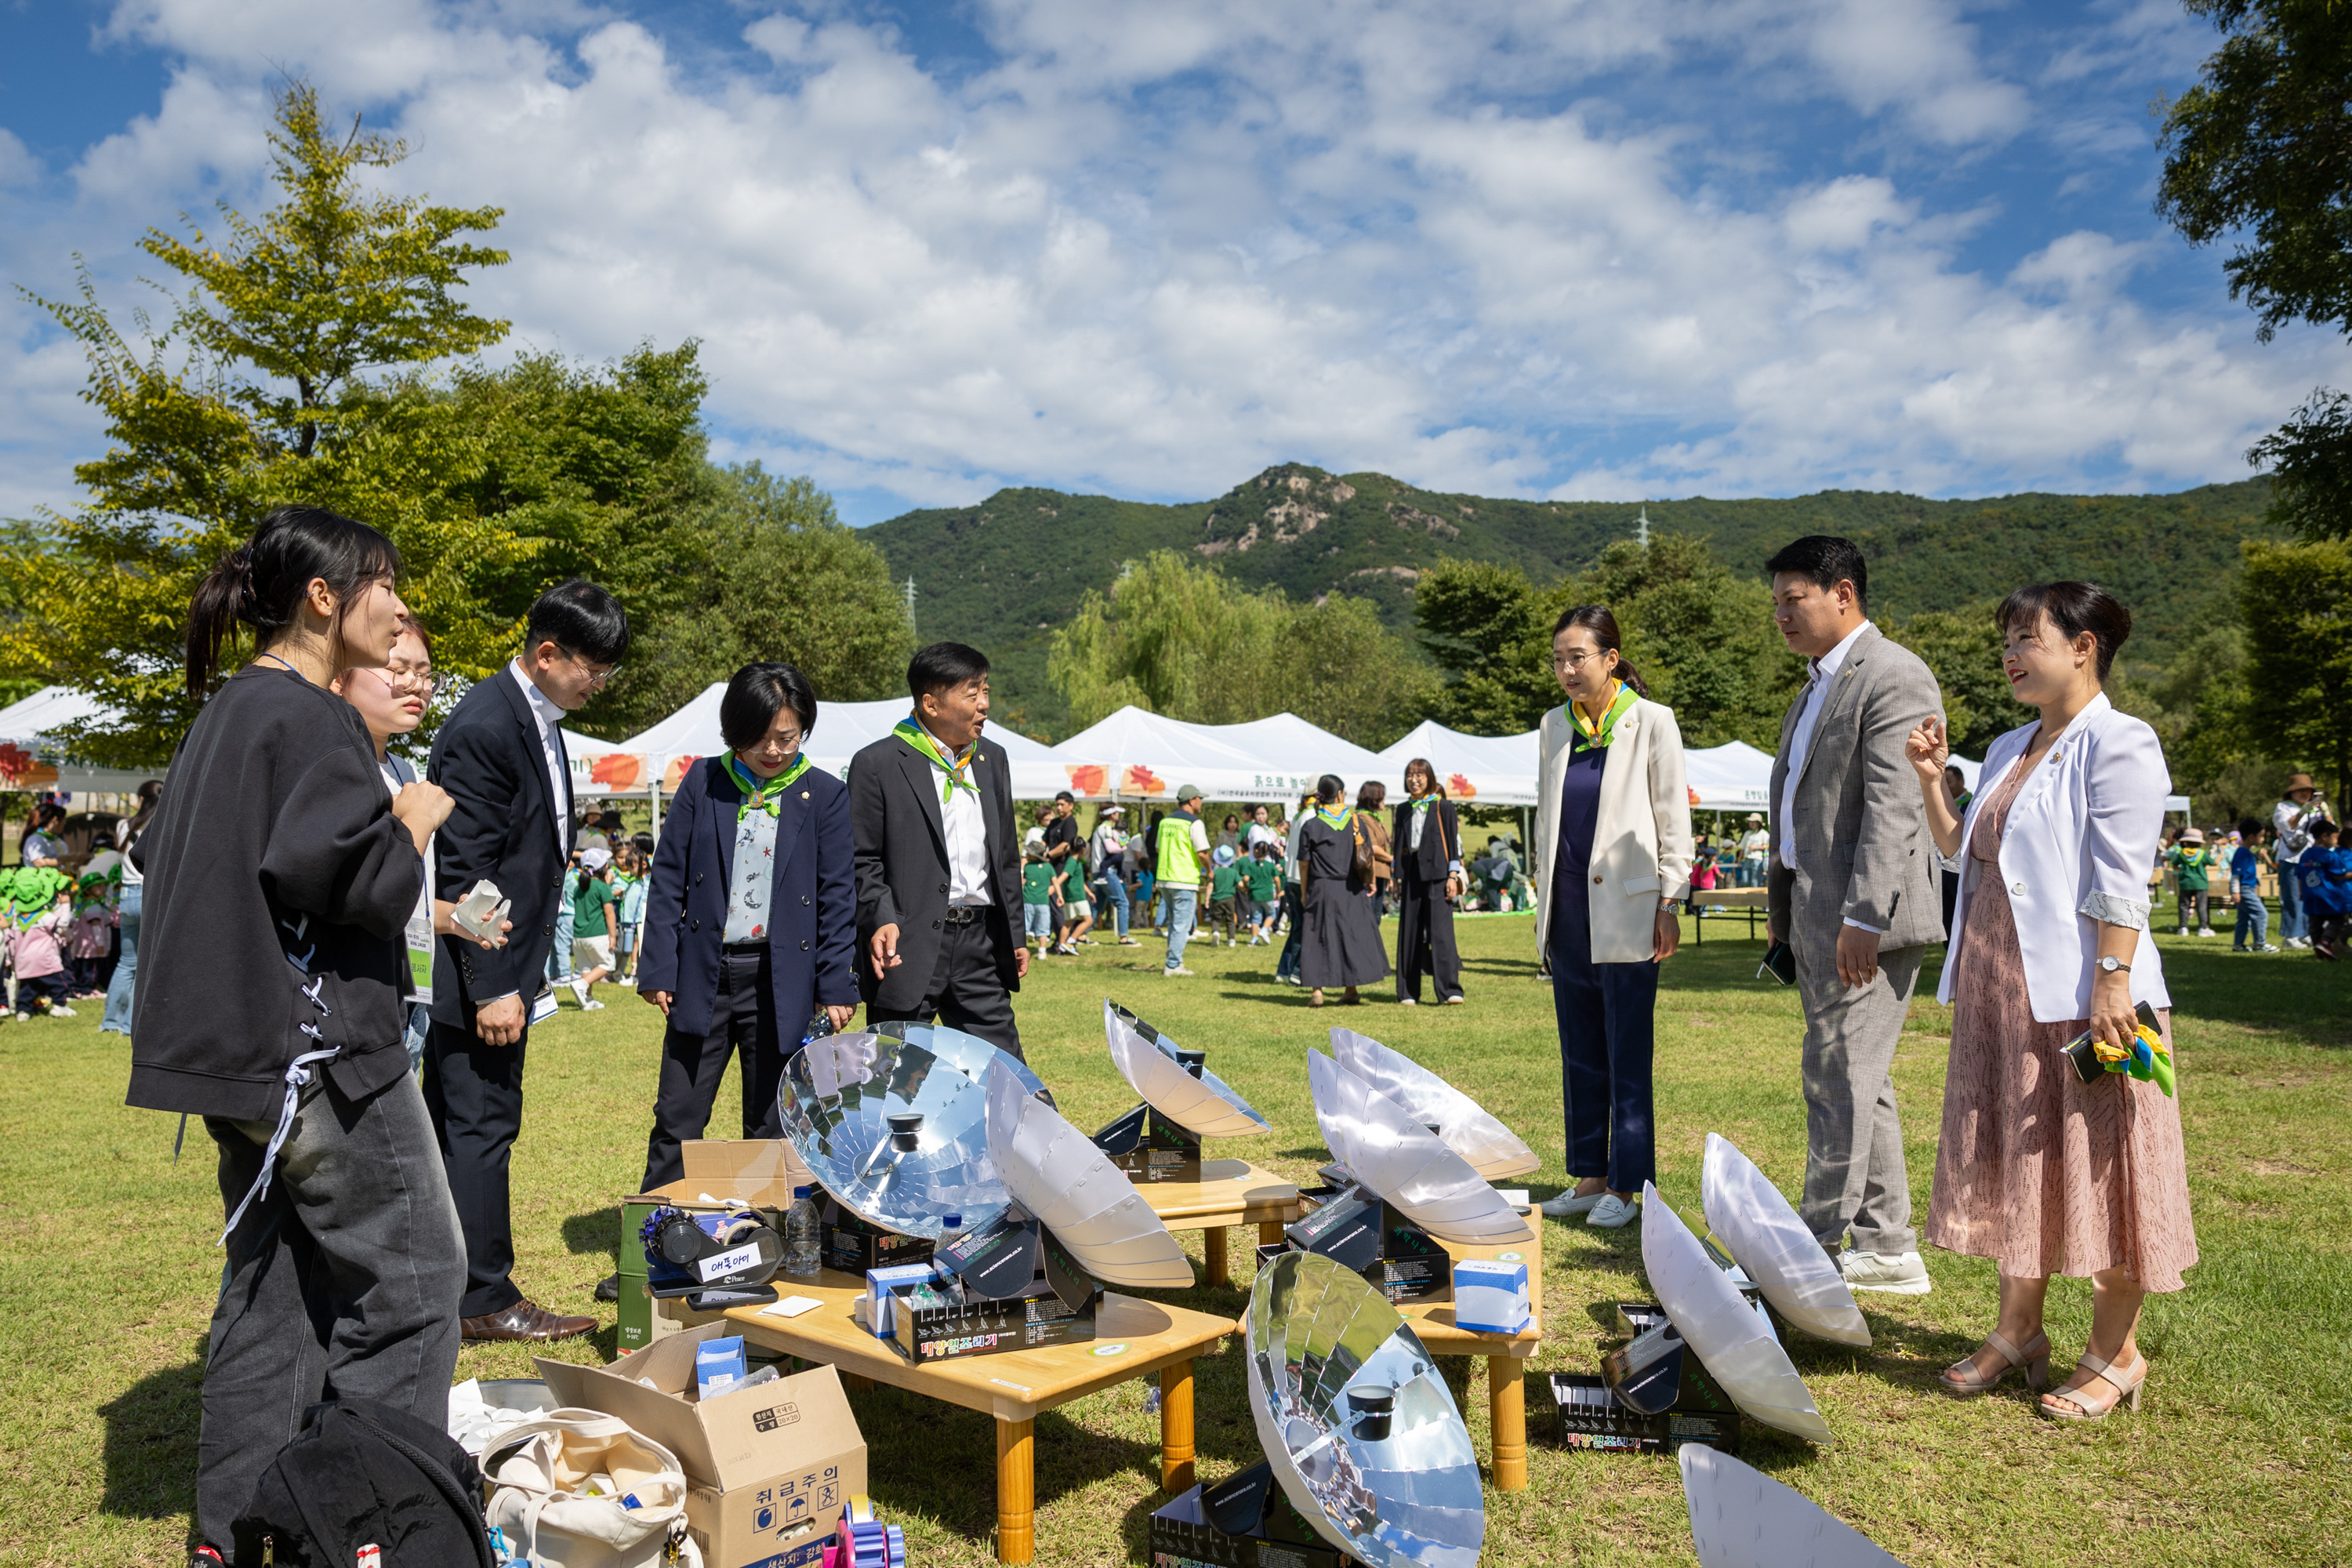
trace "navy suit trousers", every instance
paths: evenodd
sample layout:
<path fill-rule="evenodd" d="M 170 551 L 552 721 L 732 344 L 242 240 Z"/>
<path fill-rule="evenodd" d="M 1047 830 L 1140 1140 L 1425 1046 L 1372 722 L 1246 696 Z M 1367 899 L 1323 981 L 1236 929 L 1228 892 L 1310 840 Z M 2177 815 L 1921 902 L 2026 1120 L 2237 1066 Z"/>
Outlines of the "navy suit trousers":
<path fill-rule="evenodd" d="M 1603 1177 L 1612 1192 L 1637 1194 L 1655 1174 L 1652 1073 L 1658 967 L 1654 962 L 1592 963 L 1589 905 L 1580 877 L 1557 879 L 1549 942 L 1561 1052 L 1568 1172 L 1575 1178 Z"/>

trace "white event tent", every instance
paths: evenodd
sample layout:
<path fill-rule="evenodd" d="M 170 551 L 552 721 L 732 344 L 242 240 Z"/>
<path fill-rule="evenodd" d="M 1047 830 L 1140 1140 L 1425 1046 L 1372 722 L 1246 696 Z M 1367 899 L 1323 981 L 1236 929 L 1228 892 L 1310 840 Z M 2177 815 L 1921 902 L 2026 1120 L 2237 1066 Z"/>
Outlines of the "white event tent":
<path fill-rule="evenodd" d="M 1181 785 L 1195 784 L 1210 801 L 1297 804 L 1325 773 L 1338 774 L 1348 784 L 1349 795 L 1365 778 L 1387 778 L 1391 773 L 1381 756 L 1286 712 L 1241 724 L 1212 725 L 1178 721 L 1128 705 L 1055 748 L 1066 758 L 1086 758 L 1101 771 L 1085 775 L 1093 788 L 1076 792 L 1092 797 L 1172 801 Z"/>
<path fill-rule="evenodd" d="M 1527 806 L 1539 804 L 1538 731 L 1498 738 L 1468 735 L 1427 721 L 1379 754 L 1384 775 L 1401 780 L 1404 764 L 1416 756 L 1429 760 L 1450 799 L 1484 805 Z M 1706 810 L 1761 810 L 1767 808 L 1772 756 L 1739 742 L 1718 747 L 1685 751 L 1685 774 L 1693 808 Z"/>
<path fill-rule="evenodd" d="M 73 761 L 59 750 L 56 733 L 68 725 L 87 721 L 107 722 L 115 713 L 92 696 L 53 684 L 0 710 L 0 789 L 130 794 L 147 779 L 163 776 L 164 768 L 129 770 L 90 766 Z"/>

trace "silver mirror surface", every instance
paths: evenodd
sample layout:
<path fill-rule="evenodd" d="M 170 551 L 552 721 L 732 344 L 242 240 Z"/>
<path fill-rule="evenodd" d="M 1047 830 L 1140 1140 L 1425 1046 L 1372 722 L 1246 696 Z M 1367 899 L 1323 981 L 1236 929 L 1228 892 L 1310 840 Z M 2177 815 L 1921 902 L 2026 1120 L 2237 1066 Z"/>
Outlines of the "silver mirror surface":
<path fill-rule="evenodd" d="M 1415 1121 L 1435 1125 L 1439 1138 L 1485 1180 L 1491 1181 L 1536 1171 L 1540 1163 L 1528 1145 L 1501 1122 L 1443 1079 L 1388 1047 L 1349 1029 L 1336 1026 L 1329 1030 L 1333 1054 L 1344 1068 L 1405 1110 Z"/>
<path fill-rule="evenodd" d="M 1013 1201 L 1042 1223 L 1076 1264 L 1105 1283 L 1133 1288 L 1189 1288 L 1194 1283 L 1192 1267 L 1180 1245 L 1124 1174 L 1083 1134 L 1020 1083 L 1005 1063 L 992 1064 L 987 1081 L 986 1141 L 991 1161 Z"/>
<path fill-rule="evenodd" d="M 1721 1387 L 1746 1414 L 1761 1423 L 1826 1446 L 1833 1436 L 1769 1323 L 1742 1297 L 1694 1234 L 1650 1183 L 1643 1184 L 1642 1247 L 1645 1270 L 1663 1310 Z"/>
<path fill-rule="evenodd" d="M 1215 1075 L 1202 1068 L 1197 1078 L 1177 1059 L 1174 1042 L 1106 998 L 1104 1005 L 1105 1029 L 1109 1051 L 1123 1078 L 1150 1106 L 1198 1138 L 1246 1136 L 1272 1131 L 1270 1124 L 1236 1092 Z"/>
<path fill-rule="evenodd" d="M 1903 1568 L 1899 1561 L 1799 1493 L 1765 1476 L 1735 1457 L 1704 1445 L 1685 1444 L 1677 1453 L 1696 1551 L 1703 1568 Z"/>
<path fill-rule="evenodd" d="M 1834 1342 L 1866 1348 L 1872 1342 L 1871 1331 L 1838 1268 L 1784 1197 L 1740 1151 L 1718 1134 L 1707 1135 L 1702 1174 L 1702 1202 L 1707 1227 L 1786 1321 L 1810 1335 Z"/>
<path fill-rule="evenodd" d="M 898 1038 L 926 1050 L 980 1084 L 985 1085 L 992 1065 L 1002 1061 L 1030 1093 L 1045 1095 L 1049 1104 L 1053 1101 L 1049 1091 L 1026 1063 L 978 1037 L 940 1025 L 929 1025 L 902 1020 L 887 1020 L 875 1027 L 875 1033 Z"/>
<path fill-rule="evenodd" d="M 1311 1097 L 1327 1147 L 1349 1173 L 1434 1237 L 1473 1245 L 1534 1242 L 1528 1224 L 1480 1175 L 1417 1120 L 1328 1057 L 1309 1048 L 1307 1061 Z"/>
<path fill-rule="evenodd" d="M 778 1095 L 782 1127 L 802 1160 L 833 1197 L 871 1224 L 903 1234 L 937 1239 L 944 1215 L 959 1214 L 965 1228 L 975 1229 L 1010 1202 L 987 1152 L 986 1093 L 982 1086 L 927 1049 L 891 1036 L 861 1033 L 822 1037 L 810 1042 L 786 1064 Z M 898 1146 L 889 1118 L 919 1116 L 911 1152 Z"/>
<path fill-rule="evenodd" d="M 1484 1545 L 1484 1501 L 1476 1458 L 1465 1425 L 1430 1355 L 1396 1310 L 1358 1274 L 1318 1255 L 1286 1251 L 1257 1274 L 1248 1313 L 1246 1370 L 1252 1411 L 1266 1457 L 1290 1501 L 1330 1545 L 1376 1568 L 1418 1564 L 1473 1568 Z"/>

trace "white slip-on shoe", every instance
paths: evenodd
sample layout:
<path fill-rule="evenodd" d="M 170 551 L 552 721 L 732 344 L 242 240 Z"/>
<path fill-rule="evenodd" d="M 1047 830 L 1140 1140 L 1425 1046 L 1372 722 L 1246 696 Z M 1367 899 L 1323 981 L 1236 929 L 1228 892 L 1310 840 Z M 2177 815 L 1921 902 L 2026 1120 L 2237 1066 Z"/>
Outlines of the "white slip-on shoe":
<path fill-rule="evenodd" d="M 1590 1213 L 1607 1194 L 1605 1191 L 1580 1196 L 1570 1189 L 1541 1203 L 1538 1206 L 1541 1213 L 1550 1217 L 1568 1217 Z"/>
<path fill-rule="evenodd" d="M 1613 1193 L 1604 1193 L 1587 1216 L 1588 1225 L 1601 1228 L 1620 1228 L 1636 1216 L 1639 1211 L 1640 1198 L 1622 1198 Z"/>
<path fill-rule="evenodd" d="M 1915 1250 L 1892 1256 L 1851 1249 L 1839 1254 L 1839 1264 L 1849 1290 L 1909 1295 L 1931 1294 L 1933 1287 L 1920 1254 Z"/>

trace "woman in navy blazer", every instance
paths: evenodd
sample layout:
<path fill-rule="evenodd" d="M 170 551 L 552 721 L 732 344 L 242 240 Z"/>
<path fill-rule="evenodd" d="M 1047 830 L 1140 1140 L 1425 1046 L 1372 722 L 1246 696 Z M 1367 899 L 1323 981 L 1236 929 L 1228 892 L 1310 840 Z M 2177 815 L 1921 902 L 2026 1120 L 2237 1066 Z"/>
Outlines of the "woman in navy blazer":
<path fill-rule="evenodd" d="M 720 703 L 720 731 L 730 752 L 697 761 L 681 781 L 656 851 L 641 941 L 637 989 L 669 1020 L 642 1192 L 683 1177 L 680 1142 L 702 1135 L 730 1058 L 742 1052 L 742 1126 L 745 1138 L 781 1136 L 776 1097 L 783 1065 L 800 1047 L 811 1016 L 823 1006 L 835 1030 L 848 1026 L 859 996 L 852 963 L 856 912 L 848 787 L 799 754 L 818 714 L 807 679 L 790 664 L 763 661 L 737 670 Z"/>

